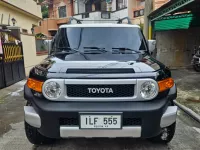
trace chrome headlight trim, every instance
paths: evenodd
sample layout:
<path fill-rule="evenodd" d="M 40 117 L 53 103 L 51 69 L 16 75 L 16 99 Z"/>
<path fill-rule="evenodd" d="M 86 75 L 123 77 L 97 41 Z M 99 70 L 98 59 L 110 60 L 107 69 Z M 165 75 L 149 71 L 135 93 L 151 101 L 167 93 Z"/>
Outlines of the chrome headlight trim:
<path fill-rule="evenodd" d="M 42 92 L 45 98 L 49 99 L 50 100 L 56 100 L 60 98 L 63 94 L 65 89 L 64 85 L 64 81 L 63 80 L 55 79 L 50 79 L 46 81 L 45 80 L 45 84 L 44 82 L 42 89 Z M 46 93 L 46 87 L 49 86 L 47 85 L 51 83 L 56 83 L 59 87 L 60 88 L 59 92 L 59 96 L 55 97 L 49 97 Z"/>
<path fill-rule="evenodd" d="M 49 79 L 44 82 L 42 90 L 44 97 L 49 100 L 54 101 L 105 101 L 103 102 L 108 101 L 146 101 L 154 99 L 157 95 L 157 93 L 154 98 L 149 99 L 145 99 L 141 96 L 140 91 L 142 84 L 148 81 L 154 82 L 156 85 L 157 89 L 159 89 L 158 86 L 157 82 L 153 79 L 151 78 L 141 78 L 139 79 Z M 90 85 L 97 84 L 101 85 L 108 84 L 112 84 L 110 85 L 119 84 L 129 84 L 131 83 L 135 85 L 134 92 L 135 93 L 133 97 L 119 97 L 115 98 L 111 97 L 100 97 L 96 98 L 92 97 L 68 97 L 67 92 L 67 86 L 70 84 L 92 84 Z M 54 81 L 58 83 L 60 85 L 61 89 L 61 93 L 60 97 L 56 98 L 49 98 L 44 92 L 44 87 L 48 81 L 49 83 L 50 81 Z"/>
<path fill-rule="evenodd" d="M 158 94 L 159 90 L 158 83 L 154 80 L 148 80 L 144 82 L 141 84 L 139 91 L 140 90 L 139 92 L 141 97 L 146 100 L 150 100 L 155 98 Z M 148 91 L 146 90 L 151 90 L 149 91 L 150 93 L 148 97 L 145 97 L 145 90 Z"/>

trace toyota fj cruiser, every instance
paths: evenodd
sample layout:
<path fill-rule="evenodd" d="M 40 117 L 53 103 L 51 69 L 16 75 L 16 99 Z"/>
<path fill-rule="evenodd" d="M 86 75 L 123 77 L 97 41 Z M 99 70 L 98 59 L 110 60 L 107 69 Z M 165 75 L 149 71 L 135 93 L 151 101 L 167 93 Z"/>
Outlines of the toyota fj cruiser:
<path fill-rule="evenodd" d="M 177 107 L 172 102 L 176 99 L 177 93 L 176 86 L 171 76 L 170 70 L 164 65 L 151 56 L 149 47 L 143 35 L 139 26 L 135 25 L 117 23 L 119 24 L 79 24 L 72 24 L 62 25 L 59 29 L 52 43 L 52 48 L 48 57 L 41 63 L 32 69 L 24 89 L 24 96 L 28 104 L 24 107 L 25 119 L 25 127 L 26 135 L 29 141 L 34 144 L 42 144 L 50 142 L 54 139 L 64 138 L 79 137 L 91 138 L 94 137 L 105 137 L 114 138 L 119 137 L 146 138 L 158 142 L 170 142 L 174 135 L 176 122 Z"/>

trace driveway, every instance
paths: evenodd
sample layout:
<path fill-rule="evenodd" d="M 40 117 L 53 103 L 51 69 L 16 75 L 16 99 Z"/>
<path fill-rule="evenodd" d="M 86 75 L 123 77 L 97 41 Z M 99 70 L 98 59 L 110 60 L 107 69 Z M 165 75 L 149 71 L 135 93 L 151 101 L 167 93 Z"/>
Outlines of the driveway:
<path fill-rule="evenodd" d="M 0 144 L 0 150 L 62 150 L 113 150 L 170 150 L 199 150 L 200 144 L 200 124 L 194 121 L 182 112 L 180 111 L 178 112 L 177 127 L 176 133 L 174 139 L 168 145 L 158 144 L 154 144 L 144 139 L 70 139 L 58 140 L 54 143 L 50 145 L 45 145 L 37 147 L 29 143 L 25 136 L 23 120 L 23 105 L 25 104 L 25 100 L 23 98 L 23 84 L 25 84 L 25 80 L 5 89 L 0 90 Z M 185 75 L 179 71 L 173 71 L 173 74 L 177 80 L 182 76 Z"/>
<path fill-rule="evenodd" d="M 182 114 L 180 112 L 177 122 L 177 128 L 175 136 L 171 143 L 167 145 L 158 144 L 154 144 L 146 140 L 140 139 L 71 139 L 59 140 L 55 143 L 51 145 L 49 145 L 41 146 L 37 147 L 29 143 L 25 136 L 23 122 L 18 123 L 14 124 L 11 124 L 11 130 L 5 134 L 0 139 L 0 150 L 170 150 L 199 150 L 200 144 L 200 127 L 191 120 Z"/>
<path fill-rule="evenodd" d="M 196 72 L 192 69 L 188 70 L 187 69 L 183 69 L 181 70 L 174 70 L 173 69 L 172 74 L 175 79 L 178 89 L 178 96 L 177 101 L 182 104 L 191 109 L 195 112 L 200 115 L 200 72 Z"/>

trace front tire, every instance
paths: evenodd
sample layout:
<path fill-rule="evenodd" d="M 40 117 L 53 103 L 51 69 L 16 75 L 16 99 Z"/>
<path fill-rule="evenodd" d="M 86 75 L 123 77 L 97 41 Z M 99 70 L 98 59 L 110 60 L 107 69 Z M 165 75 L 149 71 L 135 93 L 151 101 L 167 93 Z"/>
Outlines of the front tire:
<path fill-rule="evenodd" d="M 25 123 L 25 131 L 27 138 L 28 139 L 30 143 L 37 145 L 47 144 L 51 144 L 54 140 L 46 137 L 39 133 L 37 128 L 34 127 L 30 125 L 26 122 Z"/>
<path fill-rule="evenodd" d="M 165 143 L 165 144 L 170 142 L 173 138 L 175 133 L 176 126 L 176 122 L 171 125 L 167 127 L 162 129 L 162 131 L 158 136 L 150 138 L 149 140 L 156 143 Z"/>

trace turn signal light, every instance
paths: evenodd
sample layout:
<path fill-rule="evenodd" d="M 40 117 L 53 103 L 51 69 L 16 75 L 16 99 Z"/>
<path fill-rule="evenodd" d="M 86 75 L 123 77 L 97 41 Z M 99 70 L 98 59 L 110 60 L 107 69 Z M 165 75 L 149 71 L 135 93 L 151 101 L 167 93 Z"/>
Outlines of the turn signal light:
<path fill-rule="evenodd" d="M 159 88 L 159 92 L 161 92 L 171 88 L 174 86 L 174 80 L 172 78 L 168 78 L 166 79 L 165 79 L 161 81 L 158 82 Z"/>
<path fill-rule="evenodd" d="M 41 93 L 42 91 L 42 87 L 44 82 L 39 81 L 31 78 L 28 78 L 27 82 L 27 86 L 31 89 L 33 90 Z"/>

